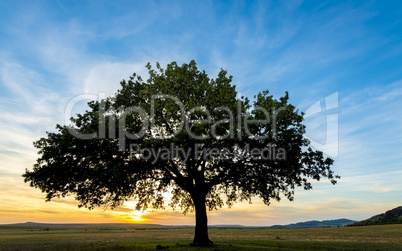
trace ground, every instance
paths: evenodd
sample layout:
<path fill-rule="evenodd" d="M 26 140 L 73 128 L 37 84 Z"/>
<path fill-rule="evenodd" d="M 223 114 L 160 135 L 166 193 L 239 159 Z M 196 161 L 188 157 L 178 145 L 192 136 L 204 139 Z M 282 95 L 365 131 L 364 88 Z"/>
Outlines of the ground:
<path fill-rule="evenodd" d="M 156 226 L 142 226 L 129 227 L 122 225 L 47 225 L 38 226 L 0 225 L 0 250 L 128 250 L 156 250 L 158 246 L 167 250 L 293 250 L 402 250 L 402 224 L 355 227 L 314 228 L 306 229 L 267 229 L 245 228 L 213 228 L 209 230 L 211 240 L 217 245 L 211 248 L 196 248 L 190 247 L 194 232 L 193 228 L 172 228 Z"/>

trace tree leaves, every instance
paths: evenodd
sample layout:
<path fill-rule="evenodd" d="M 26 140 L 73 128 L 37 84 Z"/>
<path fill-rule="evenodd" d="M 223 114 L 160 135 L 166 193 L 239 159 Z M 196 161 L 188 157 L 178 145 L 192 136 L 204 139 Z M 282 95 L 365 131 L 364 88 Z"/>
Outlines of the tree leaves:
<path fill-rule="evenodd" d="M 267 90 L 257 94 L 252 106 L 247 98 L 237 98 L 236 87 L 231 84 L 232 76 L 228 76 L 226 71 L 221 70 L 216 79 L 210 79 L 204 71 L 199 71 L 194 61 L 180 66 L 174 61 L 164 69 L 157 62 L 155 71 L 148 63 L 149 79 L 145 81 L 134 73 L 128 80 L 122 80 L 120 89 L 113 98 L 89 103 L 90 110 L 71 119 L 74 130 L 82 134 L 95 133 L 96 138 L 84 140 L 71 135 L 71 127 L 56 125 L 57 133 L 47 133 L 47 137 L 34 142 L 40 156 L 32 171 L 26 170 L 24 177 L 26 182 L 46 193 L 46 200 L 74 193 L 81 206 L 91 208 L 103 205 L 115 207 L 132 198 L 138 199 L 137 210 L 149 207 L 164 208 L 164 193 L 170 191 L 173 195 L 169 206 L 181 208 L 185 213 L 192 210 L 194 198 L 204 197 L 206 206 L 211 210 L 242 200 L 250 201 L 255 196 L 261 197 L 267 205 L 271 199 L 280 200 L 282 195 L 292 201 L 295 188 L 300 186 L 311 190 L 311 179 L 319 180 L 326 176 L 334 185 L 338 178 L 329 167 L 334 163 L 332 159 L 324 157 L 322 152 L 312 150 L 304 137 L 303 114 L 288 102 L 289 98 L 288 92 L 277 101 Z M 162 149 L 178 152 L 169 158 L 159 156 L 144 156 Z M 133 144 L 144 151 L 132 153 Z M 269 148 L 263 156 L 262 151 Z M 140 133 L 140 137 L 132 136 Z"/>

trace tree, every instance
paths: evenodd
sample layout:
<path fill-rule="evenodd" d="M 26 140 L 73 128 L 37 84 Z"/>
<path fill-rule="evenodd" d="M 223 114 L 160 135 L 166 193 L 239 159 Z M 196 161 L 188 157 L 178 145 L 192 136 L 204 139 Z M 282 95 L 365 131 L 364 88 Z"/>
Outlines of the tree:
<path fill-rule="evenodd" d="M 41 189 L 48 201 L 55 197 L 63 197 L 69 194 L 75 194 L 80 207 L 94 208 L 103 204 L 114 208 L 131 198 L 138 200 L 135 209 L 164 208 L 164 192 L 172 192 L 171 207 L 180 207 L 184 213 L 195 210 L 196 225 L 193 246 L 213 245 L 208 236 L 207 210 L 217 209 L 226 204 L 230 207 L 235 201 L 250 200 L 254 197 L 261 197 L 265 204 L 269 205 L 271 199 L 279 200 L 282 195 L 293 201 L 295 187 L 302 186 L 305 190 L 312 189 L 310 181 L 326 177 L 335 185 L 337 177 L 330 168 L 333 163 L 332 159 L 324 157 L 322 152 L 309 149 L 309 141 L 304 137 L 303 114 L 288 102 L 288 93 L 277 101 L 266 90 L 256 95 L 252 106 L 248 98 L 238 97 L 235 85 L 231 84 L 232 76 L 227 76 L 227 71 L 221 70 L 216 79 L 210 79 L 204 71 L 198 71 L 195 61 L 180 66 L 173 62 L 164 69 L 157 63 L 154 70 L 148 62 L 149 79 L 144 81 L 134 73 L 128 81 L 121 81 L 121 88 L 114 97 L 89 102 L 89 110 L 71 119 L 72 125 L 56 125 L 57 132 L 48 132 L 46 137 L 34 142 L 40 156 L 32 171 L 27 170 L 23 176 L 30 186 Z"/>

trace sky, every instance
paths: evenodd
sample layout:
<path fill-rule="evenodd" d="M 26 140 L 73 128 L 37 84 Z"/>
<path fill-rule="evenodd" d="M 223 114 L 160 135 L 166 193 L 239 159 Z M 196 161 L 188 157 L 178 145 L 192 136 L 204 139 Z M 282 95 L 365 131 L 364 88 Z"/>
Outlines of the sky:
<path fill-rule="evenodd" d="M 211 78 L 216 77 L 221 68 L 227 70 L 241 95 L 253 98 L 259 91 L 268 90 L 276 99 L 289 92 L 290 102 L 306 114 L 307 137 L 311 140 L 313 146 L 335 160 L 333 170 L 342 177 L 334 187 L 328 180 L 313 183 L 313 190 L 307 191 L 297 189 L 293 203 L 285 199 L 267 206 L 258 198 L 253 199 L 253 204 L 237 203 L 230 209 L 226 207 L 208 213 L 209 224 L 236 224 L 254 226 L 266 226 L 312 220 L 326 220 L 343 218 L 362 220 L 401 205 L 402 179 L 402 1 L 66 1 L 51 1 L 0 1 L 0 223 L 36 222 L 55 223 L 99 223 L 116 222 L 166 224 L 171 225 L 194 225 L 194 214 L 183 215 L 181 211 L 169 209 L 140 212 L 134 210 L 135 201 L 129 201 L 117 209 L 100 208 L 90 211 L 84 208 L 79 209 L 73 196 L 45 203 L 45 194 L 23 182 L 22 174 L 33 167 L 38 155 L 32 143 L 55 129 L 55 124 L 65 124 L 66 108 L 70 101 L 85 94 L 97 95 L 102 92 L 112 96 L 118 89 L 120 81 L 136 73 L 147 79 L 146 63 L 159 63 L 163 66 L 173 61 L 182 64 L 194 59 L 200 69 L 205 70 Z"/>

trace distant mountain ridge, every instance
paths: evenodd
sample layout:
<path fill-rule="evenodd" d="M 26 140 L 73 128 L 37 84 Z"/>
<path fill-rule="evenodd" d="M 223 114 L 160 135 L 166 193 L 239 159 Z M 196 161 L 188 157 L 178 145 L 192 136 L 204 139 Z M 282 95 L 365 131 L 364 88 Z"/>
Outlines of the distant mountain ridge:
<path fill-rule="evenodd" d="M 389 210 L 384 213 L 377 215 L 374 216 L 366 220 L 354 223 L 349 226 L 361 226 L 374 225 L 395 224 L 402 224 L 402 206 L 400 206 L 393 209 Z"/>
<path fill-rule="evenodd" d="M 345 226 L 356 222 L 356 221 L 348 219 L 335 219 L 337 220 L 333 220 L 315 221 L 317 220 L 296 223 L 285 225 L 277 225 L 271 226 L 268 228 L 279 229 L 302 228 L 313 228 L 328 227 L 332 227 Z"/>
<path fill-rule="evenodd" d="M 50 229 L 56 230 L 65 229 L 88 228 L 107 230 L 121 228 L 131 228 L 135 229 L 152 228 L 162 228 L 166 229 L 173 228 L 193 228 L 193 225 L 170 225 L 148 224 L 114 223 L 80 223 L 82 224 L 76 223 L 68 224 L 52 223 L 26 222 L 25 223 L 7 224 L 0 224 L 0 228 L 7 228 L 11 227 L 15 228 L 27 228 Z M 338 220 L 310 221 L 302 222 L 291 224 L 285 225 L 263 226 L 254 226 L 232 225 L 210 225 L 209 228 L 262 228 L 279 229 L 302 228 L 309 228 L 332 227 L 343 226 L 351 224 L 357 222 L 352 220 L 346 219 L 336 219 Z"/>

